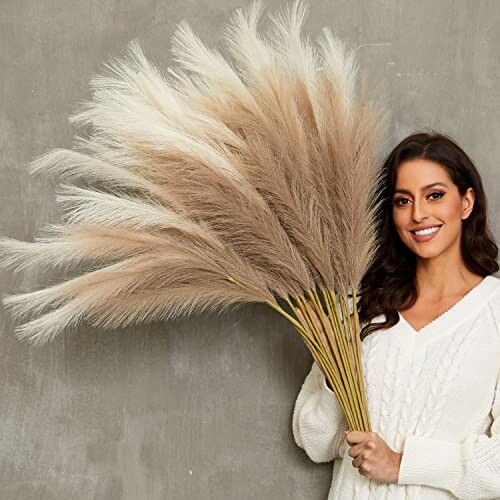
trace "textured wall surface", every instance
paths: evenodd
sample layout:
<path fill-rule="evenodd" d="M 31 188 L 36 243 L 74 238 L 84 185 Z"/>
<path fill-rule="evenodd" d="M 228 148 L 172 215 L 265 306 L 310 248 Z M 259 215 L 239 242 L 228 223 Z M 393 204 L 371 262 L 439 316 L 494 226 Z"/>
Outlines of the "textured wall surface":
<path fill-rule="evenodd" d="M 294 443 L 291 428 L 292 406 L 312 360 L 298 336 L 285 320 L 266 307 L 257 304 L 223 316 L 194 317 L 151 326 L 101 332 L 84 326 L 35 351 L 13 337 L 14 322 L 2 308 L 0 317 L 0 500 L 82 500 L 281 499 L 306 500 L 326 498 L 331 476 L 332 464 L 313 464 Z M 227 14 L 247 1 L 95 0 L 0 0 L 0 233 L 30 242 L 46 222 L 58 222 L 60 216 L 54 200 L 56 180 L 28 176 L 23 167 L 33 157 L 55 147 L 70 147 L 73 132 L 66 118 L 76 103 L 89 97 L 88 80 L 106 58 L 122 54 L 129 40 L 142 39 L 147 57 L 160 64 L 169 64 L 169 42 L 176 24 L 185 17 L 205 41 L 218 47 Z M 392 111 L 390 147 L 414 129 L 433 128 L 454 136 L 476 162 L 485 182 L 495 236 L 500 240 L 500 93 L 500 1 L 432 0 L 314 0 L 306 27 L 314 35 L 327 24 L 359 50 L 359 61 L 372 83 L 378 81 Z M 1 275 L 0 292 L 26 291 L 59 277 L 38 271 L 24 275 Z M 278 7 L 282 3 L 274 0 L 267 5 Z"/>

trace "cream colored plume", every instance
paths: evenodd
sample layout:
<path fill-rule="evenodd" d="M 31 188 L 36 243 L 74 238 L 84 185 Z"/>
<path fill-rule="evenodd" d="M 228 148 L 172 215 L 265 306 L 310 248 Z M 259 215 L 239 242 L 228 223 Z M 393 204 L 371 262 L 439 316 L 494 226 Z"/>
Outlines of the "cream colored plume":
<path fill-rule="evenodd" d="M 308 9 L 304 2 L 297 0 L 283 11 L 270 14 L 271 29 L 262 35 L 257 28 L 265 10 L 259 1 L 234 12 L 224 34 L 224 53 L 207 47 L 183 21 L 172 38 L 173 66 L 163 71 L 146 59 L 139 43 L 131 41 L 126 57 L 108 62 L 102 73 L 91 80 L 92 96 L 69 118 L 73 125 L 89 131 L 86 136 L 76 136 L 72 149 L 55 149 L 30 163 L 32 174 L 56 175 L 62 182 L 56 199 L 63 209 L 63 223 L 49 225 L 33 243 L 0 238 L 0 268 L 24 272 L 35 266 L 54 266 L 66 271 L 84 267 L 87 272 L 47 288 L 8 296 L 3 301 L 16 317 L 29 319 L 16 328 L 16 336 L 40 346 L 79 321 L 98 327 L 116 328 L 135 322 L 157 321 L 187 314 L 226 309 L 250 302 L 265 302 L 293 323 L 333 385 L 334 344 L 317 329 L 306 309 L 312 305 L 321 320 L 338 321 L 324 327 L 331 333 L 345 324 L 347 291 L 355 291 L 376 249 L 374 215 L 377 206 L 373 197 L 379 181 L 377 148 L 381 145 L 383 110 L 367 99 L 359 85 L 355 55 L 325 27 L 314 43 L 301 34 Z M 355 332 L 344 337 L 356 349 Z M 78 187 L 73 181 L 83 181 L 87 187 Z M 360 353 L 352 352 L 353 364 Z M 306 315 L 296 314 L 296 306 Z"/>

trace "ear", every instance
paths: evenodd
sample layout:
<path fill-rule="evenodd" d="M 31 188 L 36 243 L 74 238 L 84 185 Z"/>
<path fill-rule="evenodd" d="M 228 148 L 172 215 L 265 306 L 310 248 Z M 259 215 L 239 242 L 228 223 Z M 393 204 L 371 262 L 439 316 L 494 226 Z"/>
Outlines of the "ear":
<path fill-rule="evenodd" d="M 475 195 L 474 190 L 470 187 L 469 187 L 464 195 L 462 199 L 462 217 L 461 215 L 462 220 L 467 219 L 472 211 L 475 199 Z"/>

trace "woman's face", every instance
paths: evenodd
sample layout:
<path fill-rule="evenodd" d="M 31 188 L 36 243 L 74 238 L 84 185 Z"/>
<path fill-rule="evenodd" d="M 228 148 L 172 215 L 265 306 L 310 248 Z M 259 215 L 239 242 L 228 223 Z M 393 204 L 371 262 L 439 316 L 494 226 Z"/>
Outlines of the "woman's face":
<path fill-rule="evenodd" d="M 462 227 L 462 220 L 466 219 L 472 211 L 474 200 L 474 193 L 472 188 L 468 188 L 467 192 L 462 197 L 446 171 L 440 164 L 426 159 L 413 159 L 400 164 L 397 171 L 397 179 L 392 201 L 393 213 L 393 220 L 398 234 L 404 244 L 418 256 L 422 258 L 434 257 L 453 248 L 459 252 Z M 419 234 L 414 231 L 431 227 L 432 233 Z"/>

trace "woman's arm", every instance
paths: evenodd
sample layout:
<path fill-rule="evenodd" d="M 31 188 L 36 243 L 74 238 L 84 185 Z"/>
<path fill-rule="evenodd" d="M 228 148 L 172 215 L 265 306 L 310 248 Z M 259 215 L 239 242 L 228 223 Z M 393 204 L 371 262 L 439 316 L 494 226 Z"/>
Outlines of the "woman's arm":
<path fill-rule="evenodd" d="M 398 484 L 422 484 L 448 490 L 460 499 L 495 499 L 500 498 L 500 371 L 499 371 L 491 414 L 493 418 L 490 435 L 482 434 L 471 434 L 463 442 L 451 442 L 410 435 L 406 439 L 399 471 Z"/>
<path fill-rule="evenodd" d="M 292 425 L 294 438 L 297 445 L 305 450 L 310 459 L 316 463 L 327 462 L 341 456 L 342 451 L 338 449 L 341 444 L 347 446 L 344 436 L 344 431 L 348 429 L 348 425 L 337 398 L 331 389 L 326 386 L 326 380 L 317 363 L 313 362 L 310 372 L 307 376 L 298 395 L 294 408 Z"/>

